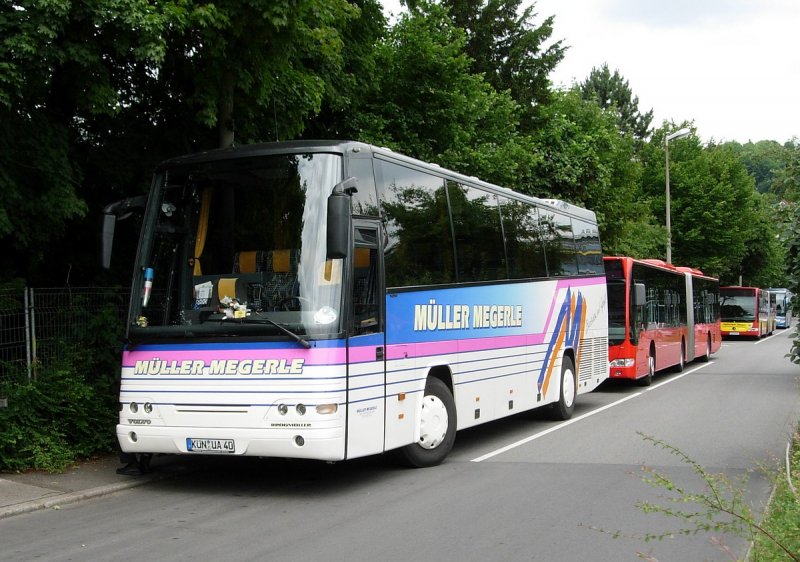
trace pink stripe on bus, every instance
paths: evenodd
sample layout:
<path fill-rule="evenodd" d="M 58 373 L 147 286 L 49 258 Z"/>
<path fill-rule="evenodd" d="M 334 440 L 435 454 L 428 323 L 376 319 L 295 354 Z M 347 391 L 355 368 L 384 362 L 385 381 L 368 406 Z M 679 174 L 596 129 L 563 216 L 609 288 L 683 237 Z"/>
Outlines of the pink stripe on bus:
<path fill-rule="evenodd" d="M 290 360 L 302 358 L 307 366 L 318 365 L 343 364 L 346 359 L 346 352 L 344 348 L 290 349 L 277 349 L 273 348 L 261 349 L 243 349 L 193 350 L 188 348 L 184 350 L 123 351 L 123 367 L 133 367 L 137 361 L 144 361 L 157 360 L 169 363 L 185 361 L 202 361 L 207 364 L 215 360 Z"/>

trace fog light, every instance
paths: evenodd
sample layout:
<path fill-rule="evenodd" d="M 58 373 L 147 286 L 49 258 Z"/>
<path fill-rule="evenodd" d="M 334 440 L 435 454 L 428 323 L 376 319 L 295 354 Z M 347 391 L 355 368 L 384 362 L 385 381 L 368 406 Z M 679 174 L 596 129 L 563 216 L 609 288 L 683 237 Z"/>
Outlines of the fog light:
<path fill-rule="evenodd" d="M 298 404 L 296 407 L 296 411 L 298 415 L 305 415 L 306 411 L 306 406 L 303 404 Z"/>
<path fill-rule="evenodd" d="M 137 413 L 138 411 L 138 405 L 136 402 L 132 402 L 131 404 L 130 402 L 130 411 L 133 413 Z"/>
<path fill-rule="evenodd" d="M 152 404 L 148 402 L 144 404 L 144 411 L 149 414 L 152 412 L 153 408 Z"/>
<path fill-rule="evenodd" d="M 322 404 L 316 406 L 316 413 L 324 415 L 328 415 L 336 413 L 338 410 L 338 404 L 334 403 L 332 404 Z"/>
<path fill-rule="evenodd" d="M 304 439 L 302 436 L 298 435 L 294 438 L 295 443 L 298 447 L 302 447 L 304 444 Z"/>
<path fill-rule="evenodd" d="M 133 442 L 137 442 L 138 438 L 137 434 L 134 432 L 130 432 L 129 435 L 130 440 Z"/>
<path fill-rule="evenodd" d="M 280 415 L 286 415 L 288 411 L 288 406 L 285 404 L 280 404 L 278 407 L 278 411 Z"/>

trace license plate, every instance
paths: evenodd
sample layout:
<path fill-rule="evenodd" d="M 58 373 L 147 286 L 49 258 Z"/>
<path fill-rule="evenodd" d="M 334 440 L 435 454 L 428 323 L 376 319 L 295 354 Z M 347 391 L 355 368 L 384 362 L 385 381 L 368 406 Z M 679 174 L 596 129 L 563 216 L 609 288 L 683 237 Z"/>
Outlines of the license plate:
<path fill-rule="evenodd" d="M 186 438 L 187 451 L 191 452 L 214 453 L 235 453 L 235 445 L 233 439 L 221 439 L 199 438 Z"/>
<path fill-rule="evenodd" d="M 736 336 L 740 335 L 739 334 L 738 332 L 729 332 L 729 335 Z"/>

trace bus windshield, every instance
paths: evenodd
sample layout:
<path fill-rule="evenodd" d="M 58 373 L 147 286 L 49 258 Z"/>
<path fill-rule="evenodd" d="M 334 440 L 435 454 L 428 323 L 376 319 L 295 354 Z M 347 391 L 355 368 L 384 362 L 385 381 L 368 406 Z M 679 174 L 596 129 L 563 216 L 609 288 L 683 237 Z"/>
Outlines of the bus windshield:
<path fill-rule="evenodd" d="M 754 321 L 756 317 L 755 304 L 755 296 L 752 294 L 741 294 L 735 295 L 723 294 L 721 300 L 721 318 L 723 322 L 742 321 L 750 322 Z"/>
<path fill-rule="evenodd" d="M 609 345 L 614 345 L 622 343 L 626 340 L 626 286 L 624 280 L 609 280 L 607 284 L 609 332 Z"/>
<path fill-rule="evenodd" d="M 341 157 L 333 154 L 306 154 L 257 155 L 252 158 L 169 164 L 157 174 L 149 202 L 138 258 L 131 312 L 131 337 L 151 335 L 188 337 L 217 334 L 234 335 L 271 334 L 296 337 L 329 337 L 338 333 L 342 306 L 342 260 L 326 260 L 326 205 L 333 186 L 342 179 Z"/>

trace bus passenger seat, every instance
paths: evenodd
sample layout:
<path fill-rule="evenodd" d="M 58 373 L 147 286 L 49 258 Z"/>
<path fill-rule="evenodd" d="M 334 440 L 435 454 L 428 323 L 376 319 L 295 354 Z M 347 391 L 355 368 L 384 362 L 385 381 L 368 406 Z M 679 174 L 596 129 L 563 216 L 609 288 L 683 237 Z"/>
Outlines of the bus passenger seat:
<path fill-rule="evenodd" d="M 234 260 L 233 273 L 255 273 L 265 271 L 265 252 L 261 251 L 240 251 L 235 254 Z"/>
<path fill-rule="evenodd" d="M 267 295 L 268 303 L 273 310 L 281 309 L 284 303 L 298 294 L 298 286 L 297 273 L 299 257 L 299 251 L 291 249 L 279 249 L 269 252 L 266 262 L 267 274 Z"/>
<path fill-rule="evenodd" d="M 218 299 L 220 302 L 227 297 L 231 299 L 238 298 L 237 293 L 237 278 L 220 278 L 217 283 L 217 291 Z"/>
<path fill-rule="evenodd" d="M 263 298 L 265 291 L 265 287 L 263 277 L 266 267 L 267 252 L 258 250 L 253 250 L 249 251 L 240 251 L 235 253 L 233 268 L 233 273 L 252 277 L 241 282 L 246 285 L 244 301 L 248 303 L 248 307 L 254 310 L 263 310 Z"/>

